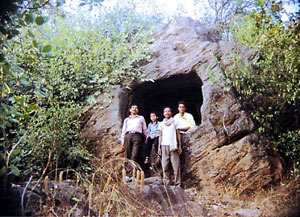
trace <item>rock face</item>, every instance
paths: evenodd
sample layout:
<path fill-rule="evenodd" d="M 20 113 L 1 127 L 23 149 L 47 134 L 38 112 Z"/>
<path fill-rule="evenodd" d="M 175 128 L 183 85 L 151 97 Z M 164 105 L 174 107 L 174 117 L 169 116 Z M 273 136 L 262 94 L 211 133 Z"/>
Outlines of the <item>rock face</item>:
<path fill-rule="evenodd" d="M 162 185 L 162 181 L 161 181 L 160 177 L 153 177 L 145 179 L 145 185 L 143 190 L 144 191 L 140 193 L 134 189 L 132 182 L 128 187 L 131 194 L 135 196 L 139 201 L 146 201 L 146 204 L 149 204 L 153 209 L 157 209 L 157 215 L 170 216 L 174 215 L 179 216 L 208 216 L 208 210 L 202 205 L 196 202 L 191 201 L 191 200 L 186 193 L 181 187 L 170 186 L 166 186 Z"/>
<path fill-rule="evenodd" d="M 84 190 L 69 183 L 49 181 L 47 189 L 44 188 L 44 182 L 34 187 L 35 183 L 30 185 L 25 189 L 25 183 L 22 183 L 22 186 L 14 186 L 9 189 L 9 197 L 4 200 L 1 198 L 2 203 L 6 201 L 5 206 L 1 206 L 0 212 L 1 216 L 69 216 L 73 217 L 90 216 L 97 216 L 102 214 L 105 216 L 109 215 L 113 216 L 118 215 L 123 216 L 135 211 L 128 206 L 125 213 L 116 213 L 110 212 L 110 209 L 102 209 L 99 215 L 100 204 L 107 204 L 110 200 L 110 192 L 103 193 L 96 187 L 92 199 L 91 205 L 89 208 L 88 199 L 88 193 Z M 160 177 L 152 177 L 145 180 L 145 185 L 142 193 L 132 182 L 125 185 L 119 183 L 118 191 L 128 192 L 127 199 L 132 198 L 140 204 L 145 209 L 138 211 L 139 216 L 171 216 L 175 215 L 180 216 L 208 216 L 208 210 L 200 203 L 191 201 L 186 192 L 180 187 L 162 185 Z M 25 190 L 24 197 L 22 202 L 22 195 Z"/>
<path fill-rule="evenodd" d="M 45 188 L 44 181 L 36 186 L 35 187 L 36 182 L 30 184 L 26 187 L 27 183 L 21 183 L 21 185 L 15 185 L 8 188 L 7 195 L 0 199 L 1 204 L 0 207 L 0 216 L 67 216 L 66 214 L 73 217 L 88 216 L 88 208 L 86 204 L 78 199 L 75 202 L 74 198 L 84 198 L 85 191 L 68 183 L 59 183 L 52 181 L 47 182 L 47 191 Z M 53 208 L 52 214 L 49 210 L 47 209 L 53 205 L 55 208 L 55 213 Z M 90 213 L 95 216 L 94 212 Z"/>
<path fill-rule="evenodd" d="M 147 82 L 133 82 L 130 89 L 115 87 L 109 92 L 97 98 L 97 103 L 90 108 L 86 116 L 86 124 L 83 132 L 95 145 L 96 152 L 99 156 L 106 157 L 121 153 L 119 139 L 122 122 L 127 115 L 129 107 L 132 103 L 136 103 L 140 109 L 140 113 L 148 120 L 149 113 L 153 110 L 158 112 L 162 118 L 162 108 L 167 105 L 173 108 L 175 115 L 178 101 L 183 100 L 187 102 L 187 111 L 193 114 L 197 123 L 197 127 L 191 130 L 185 137 L 184 151 L 181 158 L 183 178 L 186 185 L 195 185 L 199 187 L 213 186 L 218 187 L 230 186 L 241 192 L 258 189 L 278 179 L 282 171 L 282 167 L 279 157 L 274 153 L 267 151 L 267 142 L 258 134 L 250 117 L 242 108 L 233 91 L 225 91 L 223 87 L 224 81 L 222 76 L 225 70 L 230 69 L 234 64 L 232 54 L 237 51 L 246 61 L 255 61 L 255 57 L 246 48 L 237 48 L 234 43 L 221 41 L 218 33 L 213 29 L 190 19 L 182 19 L 174 23 L 170 24 L 159 30 L 153 36 L 154 42 L 150 45 L 153 52 L 153 60 L 143 67 Z M 209 78 L 210 74 L 219 74 L 217 84 L 212 84 Z"/>

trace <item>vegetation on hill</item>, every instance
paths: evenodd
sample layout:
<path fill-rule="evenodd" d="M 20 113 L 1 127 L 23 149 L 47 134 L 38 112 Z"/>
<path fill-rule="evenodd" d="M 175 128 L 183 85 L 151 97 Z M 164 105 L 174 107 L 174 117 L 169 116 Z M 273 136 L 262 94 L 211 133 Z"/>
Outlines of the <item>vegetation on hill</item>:
<path fill-rule="evenodd" d="M 262 1 L 257 1 L 257 7 L 249 14 L 233 21 L 230 29 L 233 36 L 233 40 L 238 42 L 241 46 L 245 46 L 255 50 L 255 55 L 259 58 L 255 64 L 247 64 L 236 57 L 236 68 L 231 72 L 227 73 L 229 83 L 234 87 L 245 107 L 250 111 L 259 131 L 267 136 L 268 139 L 275 142 L 276 148 L 287 164 L 293 168 L 300 169 L 300 103 L 300 64 L 300 25 L 299 14 L 289 14 L 288 21 L 282 21 L 282 14 L 284 14 L 284 9 L 281 2 L 272 4 Z"/>
<path fill-rule="evenodd" d="M 159 17 L 153 18 L 137 13 L 132 5 L 125 7 L 117 7 L 101 13 L 99 18 L 90 20 L 79 15 L 68 16 L 57 10 L 56 6 L 50 5 L 48 9 L 26 11 L 11 23 L 22 23 L 15 36 L 9 39 L 8 34 L 2 33 L 2 57 L 0 66 L 1 76 L 1 139 L 0 143 L 1 151 L 1 176 L 7 175 L 11 177 L 29 175 L 40 176 L 47 162 L 51 161 L 48 170 L 58 168 L 73 168 L 87 172 L 90 168 L 89 163 L 90 153 L 85 147 L 88 142 L 80 136 L 80 117 L 84 111 L 84 106 L 94 102 L 96 97 L 113 85 L 126 85 L 130 80 L 143 78 L 139 65 L 146 63 L 151 57 L 148 47 L 148 37 L 152 29 L 159 21 Z"/>
<path fill-rule="evenodd" d="M 59 9 L 63 1 L 36 0 L 30 1 L 14 0 L 16 1 L 4 1 L 7 7 L 1 7 L 0 14 L 0 163 L 0 176 L 4 181 L 26 179 L 30 176 L 37 178 L 45 176 L 45 171 L 52 171 L 59 168 L 71 168 L 88 177 L 92 169 L 90 164 L 91 154 L 87 147 L 88 142 L 80 136 L 81 119 L 85 106 L 94 102 L 96 97 L 113 85 L 127 85 L 131 80 L 144 78 L 140 66 L 151 60 L 151 54 L 148 47 L 151 30 L 166 21 L 160 14 L 149 14 L 138 11 L 134 4 L 123 5 L 104 10 L 98 1 L 83 1 L 82 5 L 90 5 L 91 9 L 99 9 L 99 15 L 96 19 L 82 14 L 68 15 Z M 291 173 L 298 172 L 300 167 L 300 77 L 299 69 L 300 55 L 300 27 L 299 14 L 289 14 L 289 19 L 283 23 L 281 19 L 284 9 L 282 1 L 257 1 L 246 9 L 247 1 L 231 0 L 225 7 L 224 20 L 212 19 L 226 33 L 226 37 L 244 46 L 254 49 L 259 58 L 255 64 L 250 65 L 236 57 L 236 68 L 226 74 L 228 83 L 234 88 L 245 108 L 250 111 L 258 129 L 276 144 L 276 148 L 289 167 L 294 168 Z M 220 1 L 215 0 L 216 4 L 211 0 L 211 5 L 215 5 L 216 14 L 222 14 Z M 236 1 L 240 4 L 233 6 Z M 229 10 L 236 10 L 232 14 Z"/>

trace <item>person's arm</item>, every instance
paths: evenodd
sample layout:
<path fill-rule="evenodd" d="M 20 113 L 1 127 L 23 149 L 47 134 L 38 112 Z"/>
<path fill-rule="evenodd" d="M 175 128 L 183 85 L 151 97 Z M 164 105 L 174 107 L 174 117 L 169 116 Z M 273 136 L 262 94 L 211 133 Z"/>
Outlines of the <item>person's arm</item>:
<path fill-rule="evenodd" d="M 177 136 L 178 148 L 178 153 L 181 154 L 182 152 L 182 150 L 181 137 L 180 132 L 178 128 L 176 131 Z"/>
<path fill-rule="evenodd" d="M 152 123 L 149 123 L 147 129 L 147 135 L 146 140 L 150 134 L 150 124 Z"/>
<path fill-rule="evenodd" d="M 189 122 L 190 126 L 190 128 L 192 128 L 196 126 L 196 124 L 194 118 L 192 114 L 190 114 Z"/>
<path fill-rule="evenodd" d="M 142 130 L 145 136 L 146 138 L 147 136 L 147 128 L 145 120 L 143 116 L 142 117 Z"/>
<path fill-rule="evenodd" d="M 124 142 L 126 130 L 127 128 L 127 119 L 125 119 L 123 124 L 121 136 L 121 142 L 122 148 L 125 148 Z"/>
<path fill-rule="evenodd" d="M 159 123 L 157 123 L 157 125 L 155 129 L 155 137 L 158 137 L 159 135 Z"/>
<path fill-rule="evenodd" d="M 158 150 L 158 154 L 161 155 L 162 153 L 161 147 L 162 137 L 162 132 L 163 131 L 159 130 L 159 139 Z"/>

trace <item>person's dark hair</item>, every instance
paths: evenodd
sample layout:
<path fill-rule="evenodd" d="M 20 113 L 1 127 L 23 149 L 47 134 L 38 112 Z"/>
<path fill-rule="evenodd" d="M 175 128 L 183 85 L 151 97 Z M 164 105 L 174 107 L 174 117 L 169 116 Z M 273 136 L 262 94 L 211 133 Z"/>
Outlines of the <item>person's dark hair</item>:
<path fill-rule="evenodd" d="M 151 114 L 149 115 L 154 114 L 157 116 L 158 116 L 157 112 L 153 112 L 155 111 L 149 113 Z"/>
<path fill-rule="evenodd" d="M 136 104 L 132 104 L 130 108 L 132 108 L 134 106 L 138 107 L 138 105 Z"/>
<path fill-rule="evenodd" d="M 179 101 L 178 103 L 178 107 L 180 104 L 184 104 L 182 105 L 186 106 L 186 103 L 183 101 Z"/>

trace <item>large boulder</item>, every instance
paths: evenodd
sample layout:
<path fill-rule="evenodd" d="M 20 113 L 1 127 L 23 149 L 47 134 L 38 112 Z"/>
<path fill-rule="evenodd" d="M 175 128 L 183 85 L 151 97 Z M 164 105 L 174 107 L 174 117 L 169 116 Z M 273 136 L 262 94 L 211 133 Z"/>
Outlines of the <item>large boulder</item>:
<path fill-rule="evenodd" d="M 142 192 L 137 191 L 133 182 L 128 185 L 128 191 L 139 201 L 143 201 L 151 207 L 157 211 L 156 215 L 171 216 L 209 216 L 207 208 L 201 204 L 193 201 L 189 198 L 188 194 L 180 187 L 174 186 L 164 186 L 161 181 L 160 177 L 153 177 L 145 179 L 145 185 Z"/>
<path fill-rule="evenodd" d="M 216 30 L 198 22 L 185 18 L 170 24 L 155 32 L 153 36 L 153 42 L 150 46 L 153 52 L 153 60 L 144 66 L 144 73 L 146 77 L 143 82 L 134 80 L 129 88 L 117 86 L 106 93 L 98 97 L 97 102 L 88 111 L 86 117 L 86 124 L 83 130 L 86 137 L 91 140 L 99 157 L 107 157 L 121 153 L 119 137 L 120 137 L 122 122 L 128 114 L 128 110 L 131 103 L 139 104 L 140 112 L 147 119 L 151 110 L 157 111 L 161 114 L 163 106 L 168 105 L 176 110 L 178 100 L 184 100 L 188 102 L 188 109 L 195 116 L 197 127 L 191 130 L 185 137 L 184 151 L 181 158 L 183 178 L 186 185 L 195 185 L 199 187 L 214 186 L 218 187 L 231 186 L 240 191 L 254 190 L 263 187 L 276 180 L 280 177 L 282 170 L 280 159 L 275 152 L 268 148 L 268 141 L 258 133 L 250 116 L 242 107 L 233 91 L 224 89 L 225 80 L 222 75 L 227 70 L 234 66 L 233 53 L 238 53 L 247 62 L 255 61 L 255 57 L 249 49 L 237 47 L 234 43 L 220 40 L 220 35 Z M 212 84 L 209 78 L 211 74 L 218 75 L 216 84 Z"/>
<path fill-rule="evenodd" d="M 208 211 L 206 207 L 200 203 L 192 201 L 188 195 L 181 187 L 171 186 L 163 186 L 160 177 L 152 177 L 144 180 L 144 187 L 142 192 L 140 192 L 140 186 L 133 182 L 125 184 L 117 183 L 118 187 L 114 192 L 118 192 L 115 201 L 115 206 L 110 206 L 111 198 L 111 191 L 105 191 L 99 187 L 99 185 L 94 184 L 91 203 L 89 205 L 89 192 L 75 185 L 76 183 L 48 181 L 45 188 L 45 182 L 38 183 L 34 182 L 29 184 L 23 183 L 20 185 L 11 186 L 7 195 L 5 198 L 0 198 L 2 204 L 0 212 L 0 216 L 69 216 L 73 217 L 106 215 L 117 216 L 125 216 L 131 215 L 136 216 L 137 212 L 141 216 L 171 216 L 175 215 L 180 216 L 196 216 L 194 215 L 209 216 Z M 125 202 L 135 206 L 129 206 L 122 210 L 117 206 L 121 204 Z M 144 208 L 140 211 L 138 208 Z"/>

